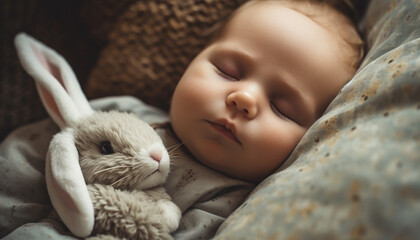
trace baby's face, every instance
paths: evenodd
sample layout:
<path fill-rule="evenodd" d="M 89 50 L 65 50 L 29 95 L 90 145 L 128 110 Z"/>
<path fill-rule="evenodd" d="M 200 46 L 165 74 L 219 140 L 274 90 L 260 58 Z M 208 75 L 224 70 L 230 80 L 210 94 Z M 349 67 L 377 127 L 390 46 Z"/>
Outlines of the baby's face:
<path fill-rule="evenodd" d="M 242 10 L 229 22 L 221 36 L 198 55 L 187 68 L 178 85 L 173 96 L 170 115 L 175 132 L 192 154 L 204 164 L 228 175 L 250 181 L 258 181 L 270 174 L 288 157 L 306 131 L 323 112 L 345 82 L 348 75 L 340 57 L 337 38 L 308 18 L 300 13 L 270 2 L 251 5 Z"/>

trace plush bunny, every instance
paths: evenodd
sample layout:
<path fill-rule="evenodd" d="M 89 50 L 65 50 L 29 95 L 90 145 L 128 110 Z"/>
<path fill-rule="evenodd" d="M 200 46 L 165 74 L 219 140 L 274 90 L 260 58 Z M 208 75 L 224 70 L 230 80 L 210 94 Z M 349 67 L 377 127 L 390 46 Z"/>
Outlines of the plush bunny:
<path fill-rule="evenodd" d="M 73 71 L 63 57 L 40 42 L 21 32 L 16 36 L 15 43 L 20 61 L 27 73 L 35 79 L 38 92 L 49 114 L 62 131 L 53 137 L 47 153 L 45 174 L 48 192 L 52 203 L 61 219 L 74 235 L 80 237 L 109 235 L 119 238 L 150 239 L 171 239 L 170 233 L 177 229 L 181 215 L 179 208 L 172 202 L 162 186 L 166 179 L 169 171 L 169 155 L 160 138 L 149 125 L 132 114 L 113 111 L 109 112 L 93 111 L 82 91 Z"/>

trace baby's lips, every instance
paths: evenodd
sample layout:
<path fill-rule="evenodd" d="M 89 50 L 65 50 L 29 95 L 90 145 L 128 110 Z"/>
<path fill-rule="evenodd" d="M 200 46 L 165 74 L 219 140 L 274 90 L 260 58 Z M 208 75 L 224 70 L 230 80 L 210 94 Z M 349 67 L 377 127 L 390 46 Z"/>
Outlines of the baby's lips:
<path fill-rule="evenodd" d="M 222 127 L 231 134 L 235 141 L 241 145 L 242 145 L 241 141 L 238 139 L 235 124 L 230 121 L 226 119 L 219 119 L 221 120 L 217 120 L 214 122 L 209 122 L 211 123 L 219 126 Z"/>

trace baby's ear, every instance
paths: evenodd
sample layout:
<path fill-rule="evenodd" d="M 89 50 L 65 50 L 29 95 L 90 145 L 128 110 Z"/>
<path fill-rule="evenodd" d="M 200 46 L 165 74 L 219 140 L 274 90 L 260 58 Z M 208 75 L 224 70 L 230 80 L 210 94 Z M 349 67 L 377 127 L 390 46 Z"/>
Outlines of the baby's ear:
<path fill-rule="evenodd" d="M 92 114 L 93 111 L 81 89 L 80 85 L 71 67 L 63 57 L 53 50 L 25 33 L 19 33 L 15 39 L 15 44 L 20 61 L 24 69 L 30 76 L 34 78 L 38 91 L 43 103 L 49 114 L 60 127 L 62 129 L 67 126 L 72 124 L 84 116 Z"/>

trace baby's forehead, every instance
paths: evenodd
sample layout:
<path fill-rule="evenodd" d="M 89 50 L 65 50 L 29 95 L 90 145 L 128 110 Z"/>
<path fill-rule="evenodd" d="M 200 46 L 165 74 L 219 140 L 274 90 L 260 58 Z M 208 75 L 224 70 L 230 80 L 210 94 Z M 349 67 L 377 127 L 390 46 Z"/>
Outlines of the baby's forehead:
<path fill-rule="evenodd" d="M 283 15 L 285 10 L 290 12 L 291 11 L 304 16 L 334 34 L 339 35 L 338 28 L 342 28 L 345 31 L 350 31 L 354 30 L 354 26 L 349 20 L 347 16 L 330 5 L 324 2 L 293 0 L 252 0 L 247 2 L 232 13 L 225 23 L 226 25 L 239 18 L 258 20 L 258 17 L 264 17 L 271 16 L 274 22 L 276 17 Z M 290 25 L 295 23 L 289 22 Z"/>
<path fill-rule="evenodd" d="M 349 16 L 345 14 L 341 8 L 334 5 L 346 5 L 346 3 L 339 4 L 338 2 L 318 1 L 292 0 L 281 0 L 277 1 L 271 0 L 251 0 L 243 5 L 234 12 L 227 24 L 238 16 L 250 14 L 252 18 L 252 14 L 257 10 L 261 10 L 263 13 L 270 9 L 274 11 L 276 6 L 296 12 L 303 15 L 335 36 L 337 41 L 341 45 L 342 53 L 342 61 L 347 64 L 353 73 L 356 70 L 362 59 L 364 54 L 363 49 L 364 44 L 355 25 L 352 21 Z M 279 10 L 278 14 L 281 14 Z"/>
<path fill-rule="evenodd" d="M 211 41 L 210 40 L 209 45 L 231 33 L 232 31 L 240 29 L 240 31 L 256 31 L 256 27 L 261 29 L 274 26 L 280 22 L 285 22 L 289 25 L 292 21 L 294 25 L 298 25 L 295 19 L 304 19 L 313 23 L 313 27 L 320 27 L 318 23 L 313 20 L 305 14 L 296 10 L 301 8 L 298 4 L 293 1 L 282 1 L 260 0 L 258 1 L 252 0 L 245 3 L 232 13 L 224 23 L 220 25 L 218 30 L 216 30 Z"/>
<path fill-rule="evenodd" d="M 244 4 L 235 11 L 231 15 L 229 20 L 231 20 L 238 16 L 242 16 L 244 15 L 248 16 L 251 15 L 255 17 L 259 15 L 252 15 L 255 14 L 262 14 L 264 15 L 269 10 L 278 11 L 279 15 L 280 13 L 279 9 L 286 9 L 296 11 L 302 14 L 306 11 L 301 11 L 301 4 L 294 3 L 294 1 L 268 1 L 270 0 L 265 1 L 259 0 L 261 1 L 252 1 L 252 0 Z"/>
<path fill-rule="evenodd" d="M 297 27 L 298 24 L 293 16 L 299 15 L 314 23 L 313 28 L 320 27 L 327 31 L 336 40 L 334 40 L 340 47 L 340 62 L 346 66 L 349 78 L 353 75 L 361 61 L 363 54 L 363 42 L 355 26 L 347 16 L 332 6 L 325 2 L 290 0 L 275 1 L 267 0 L 251 0 L 243 5 L 235 11 L 225 23 L 221 30 L 216 34 L 212 42 L 224 35 L 233 28 L 238 28 L 249 25 L 253 22 L 255 26 L 263 18 L 272 18 L 265 21 L 265 25 L 274 25 L 279 21 L 284 21 Z M 291 16 L 290 20 L 284 17 L 286 15 Z M 293 12 L 296 14 L 285 14 L 288 12 Z M 261 23 L 260 27 L 265 27 Z"/>
<path fill-rule="evenodd" d="M 219 34 L 215 34 L 221 36 L 228 33 L 233 29 L 242 28 L 249 31 L 251 30 L 255 31 L 255 28 L 269 28 L 273 27 L 273 31 L 276 31 L 275 26 L 279 24 L 287 24 L 291 26 L 294 25 L 297 27 L 302 24 L 314 28 L 325 28 L 319 21 L 315 21 L 313 16 L 319 12 L 315 6 L 309 10 L 300 3 L 292 3 L 295 1 L 271 1 L 267 0 L 261 1 L 251 1 L 246 3 L 236 10 L 225 23 Z M 326 13 L 321 14 L 317 14 L 319 18 Z"/>

